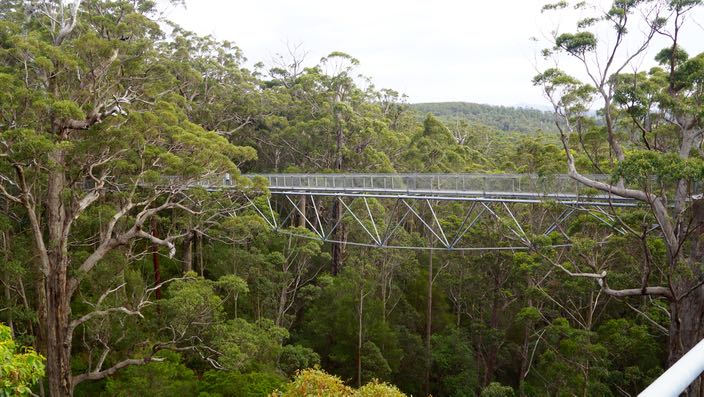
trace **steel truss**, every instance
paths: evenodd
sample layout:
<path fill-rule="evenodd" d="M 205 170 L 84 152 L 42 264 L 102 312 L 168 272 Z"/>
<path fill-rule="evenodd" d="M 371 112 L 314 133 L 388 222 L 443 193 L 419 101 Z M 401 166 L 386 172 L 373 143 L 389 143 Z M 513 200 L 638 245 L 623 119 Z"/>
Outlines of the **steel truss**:
<path fill-rule="evenodd" d="M 273 188 L 266 200 L 255 200 L 248 196 L 249 208 L 257 213 L 275 231 L 304 238 L 312 238 L 325 242 L 353 246 L 395 249 L 462 251 L 507 251 L 530 250 L 539 247 L 534 241 L 537 236 L 546 236 L 557 232 L 564 236 L 563 242 L 542 247 L 557 248 L 571 246 L 564 228 L 568 221 L 579 214 L 586 214 L 605 226 L 614 234 L 627 233 L 610 212 L 617 207 L 627 207 L 637 205 L 633 202 L 621 201 L 614 203 L 578 199 L 552 200 L 547 198 L 469 197 L 417 194 L 382 194 L 370 192 L 345 193 L 310 191 L 294 191 Z M 496 244 L 486 244 L 469 237 L 488 228 L 507 237 Z M 418 240 L 398 240 L 399 231 L 405 228 L 413 230 L 426 238 L 425 245 L 418 244 Z M 343 214 L 339 219 L 332 223 L 329 211 L 335 201 L 340 204 Z M 354 236 L 341 240 L 335 239 L 336 230 L 357 230 Z M 537 225 L 529 219 L 537 210 L 542 212 L 542 219 Z M 302 226 L 311 231 L 313 235 L 296 232 L 293 226 Z M 454 206 L 452 213 L 448 214 L 449 206 Z M 380 203 L 386 210 L 380 212 Z"/>
<path fill-rule="evenodd" d="M 463 251 L 506 251 L 536 249 L 538 237 L 557 233 L 562 235 L 561 243 L 547 246 L 555 248 L 571 246 L 570 239 L 563 229 L 567 222 L 578 214 L 586 214 L 607 227 L 611 234 L 626 234 L 613 213 L 621 208 L 640 206 L 636 201 L 588 190 L 564 174 L 545 177 L 528 174 L 250 174 L 248 178 L 263 178 L 268 182 L 270 195 L 264 200 L 245 196 L 249 204 L 243 210 L 256 212 L 274 231 L 306 238 L 313 238 L 324 242 L 354 246 L 397 249 Z M 212 191 L 233 189 L 232 179 L 227 174 L 223 180 L 201 180 L 197 185 Z M 491 228 L 506 238 L 486 237 L 487 241 L 498 241 L 495 245 L 476 240 L 476 236 Z M 418 239 L 398 239 L 401 230 L 412 231 L 428 240 L 424 245 L 417 244 Z M 336 202 L 343 213 L 339 218 L 331 216 L 331 210 Z M 297 232 L 293 226 L 301 226 L 311 231 L 313 235 Z M 534 218 L 536 211 L 544 213 L 537 225 Z M 592 179 L 608 181 L 608 176 L 592 175 Z M 348 235 L 350 229 L 359 232 Z M 341 240 L 337 234 L 346 235 Z"/>

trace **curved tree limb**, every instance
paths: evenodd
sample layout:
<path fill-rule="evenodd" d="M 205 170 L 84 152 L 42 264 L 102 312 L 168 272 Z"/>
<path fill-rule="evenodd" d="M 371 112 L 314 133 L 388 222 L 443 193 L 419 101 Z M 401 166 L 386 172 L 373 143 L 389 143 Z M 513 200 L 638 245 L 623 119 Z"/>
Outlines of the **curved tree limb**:
<path fill-rule="evenodd" d="M 111 367 L 101 371 L 88 372 L 72 377 L 72 383 L 74 387 L 84 381 L 89 380 L 99 380 L 114 374 L 119 370 L 128 366 L 135 365 L 143 365 L 152 362 L 158 362 L 163 361 L 163 358 L 154 357 L 151 355 L 147 357 L 139 359 L 126 359 L 117 363 Z"/>

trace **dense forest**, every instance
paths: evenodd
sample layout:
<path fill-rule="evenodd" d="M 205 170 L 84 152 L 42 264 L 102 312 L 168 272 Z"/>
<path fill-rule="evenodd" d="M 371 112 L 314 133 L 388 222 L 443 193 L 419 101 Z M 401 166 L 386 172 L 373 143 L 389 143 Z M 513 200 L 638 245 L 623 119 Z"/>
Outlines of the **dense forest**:
<path fill-rule="evenodd" d="M 439 103 L 418 103 L 410 105 L 413 109 L 423 114 L 430 113 L 444 120 L 464 119 L 470 122 L 503 131 L 515 131 L 529 133 L 534 133 L 538 131 L 556 132 L 554 113 L 530 108 L 498 106 L 461 102 L 441 102 Z"/>
<path fill-rule="evenodd" d="M 543 90 L 554 112 L 463 104 L 408 105 L 400 92 L 376 87 L 358 76 L 358 59 L 339 51 L 313 61 L 294 51 L 247 69 L 243 51 L 231 42 L 195 34 L 165 20 L 151 0 L 3 0 L 0 9 L 0 395 L 85 396 L 495 396 L 635 396 L 702 338 L 704 331 L 704 207 L 700 189 L 704 171 L 702 140 L 704 107 L 704 55 L 689 55 L 677 40 L 699 0 L 617 1 L 601 14 L 583 2 L 547 4 L 543 12 L 590 12 L 573 33 L 556 33 L 541 55 L 549 59 L 572 59 L 587 71 L 583 80 L 552 67 L 541 71 L 532 82 Z M 500 212 L 462 237 L 465 244 L 526 248 L 490 251 L 386 250 L 344 244 L 363 231 L 344 214 L 337 201 L 300 202 L 301 209 L 319 204 L 325 226 L 336 223 L 335 244 L 324 243 L 301 221 L 285 224 L 285 234 L 272 230 L 257 212 L 257 205 L 271 198 L 264 180 L 244 175 L 269 172 L 492 173 L 567 174 L 587 190 L 633 199 L 637 205 L 574 212 L 568 219 L 553 202 L 533 203 L 509 216 Z M 431 247 L 438 242 L 416 220 L 408 218 L 393 238 Z M 465 210 L 455 202 L 437 207 L 448 229 L 459 225 Z M 658 66 L 633 73 L 632 60 L 652 49 Z M 231 174 L 234 188 L 209 191 L 197 185 L 202 180 L 216 180 Z M 372 199 L 364 203 L 382 215 L 394 213 L 384 202 Z M 630 35 L 631 23 L 645 22 L 646 36 Z M 652 48 L 653 36 L 670 40 L 666 49 Z M 697 397 L 704 389 L 699 379 L 686 392 Z M 520 233 L 504 232 L 512 222 L 522 225 Z"/>

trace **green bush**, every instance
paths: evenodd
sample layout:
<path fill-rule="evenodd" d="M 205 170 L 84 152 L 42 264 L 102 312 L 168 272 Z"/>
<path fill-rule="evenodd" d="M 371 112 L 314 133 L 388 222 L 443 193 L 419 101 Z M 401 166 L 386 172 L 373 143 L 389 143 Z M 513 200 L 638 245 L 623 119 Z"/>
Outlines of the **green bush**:
<path fill-rule="evenodd" d="M 515 395 L 513 388 L 509 386 L 505 386 L 500 383 L 496 382 L 492 382 L 481 391 L 481 397 L 514 397 Z"/>
<path fill-rule="evenodd" d="M 199 389 L 200 392 L 199 397 L 212 396 L 221 396 L 226 397 L 230 396 L 245 397 L 263 397 L 267 396 L 274 390 L 280 387 L 284 384 L 285 380 L 282 376 L 271 372 L 254 372 L 243 374 L 235 372 L 211 370 L 204 373 Z"/>
<path fill-rule="evenodd" d="M 180 362 L 180 355 L 170 351 L 163 351 L 158 354 L 165 360 L 141 365 L 130 366 L 120 371 L 117 376 L 108 380 L 106 386 L 106 395 L 116 397 L 144 396 L 155 397 L 162 397 L 196 395 L 197 385 L 197 379 L 193 371 Z"/>
<path fill-rule="evenodd" d="M 0 397 L 11 396 L 20 396 L 29 394 L 31 386 L 44 376 L 44 357 L 37 353 L 31 348 L 27 347 L 18 349 L 12 335 L 12 330 L 4 324 L 0 323 Z"/>
<path fill-rule="evenodd" d="M 328 374 L 324 371 L 319 369 L 307 369 L 298 372 L 294 379 L 289 383 L 283 387 L 283 391 L 278 390 L 269 395 L 272 397 L 406 397 L 403 393 L 394 386 L 380 382 L 376 379 L 356 390 L 345 385 L 339 377 Z"/>

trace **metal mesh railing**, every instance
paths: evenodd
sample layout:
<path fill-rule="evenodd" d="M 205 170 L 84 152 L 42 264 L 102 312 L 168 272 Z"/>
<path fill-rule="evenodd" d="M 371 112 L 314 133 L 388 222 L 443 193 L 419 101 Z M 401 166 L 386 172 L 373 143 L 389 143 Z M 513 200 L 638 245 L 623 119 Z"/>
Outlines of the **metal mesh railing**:
<path fill-rule="evenodd" d="M 271 190 L 298 190 L 344 192 L 380 192 L 433 193 L 522 194 L 575 195 L 588 193 L 588 189 L 565 174 L 542 176 L 531 174 L 250 174 L 246 177 L 260 176 L 267 179 Z M 593 179 L 605 181 L 610 177 L 607 175 L 589 175 Z"/>

